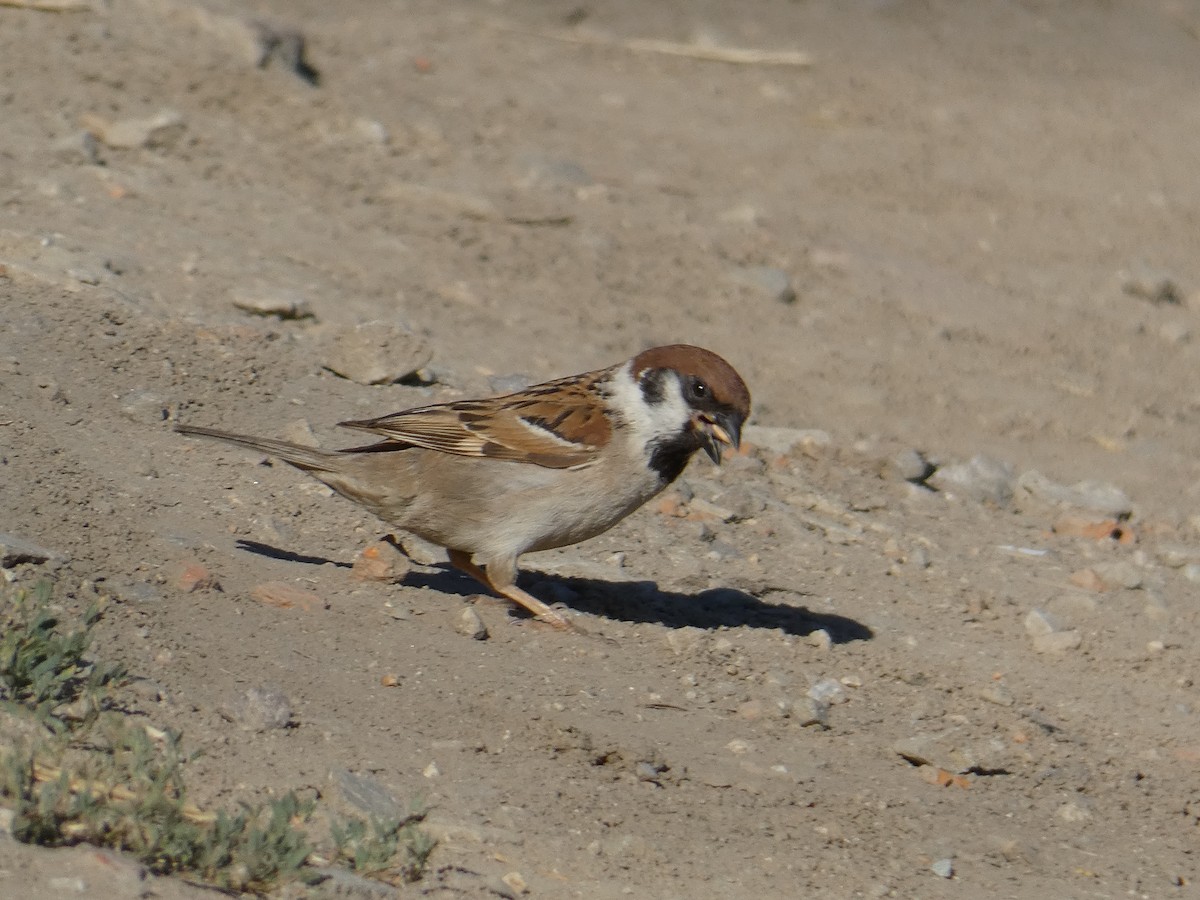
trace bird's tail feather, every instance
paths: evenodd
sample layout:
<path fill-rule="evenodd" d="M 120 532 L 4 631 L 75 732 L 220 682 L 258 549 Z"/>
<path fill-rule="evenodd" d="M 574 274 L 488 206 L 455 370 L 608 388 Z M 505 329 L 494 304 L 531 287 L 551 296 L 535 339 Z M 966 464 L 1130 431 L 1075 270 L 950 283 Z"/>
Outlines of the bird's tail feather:
<path fill-rule="evenodd" d="M 313 472 L 337 472 L 338 453 L 279 440 L 246 435 L 198 426 L 176 425 L 174 430 L 181 434 L 210 438 L 255 450 L 284 461 L 304 471 Z"/>

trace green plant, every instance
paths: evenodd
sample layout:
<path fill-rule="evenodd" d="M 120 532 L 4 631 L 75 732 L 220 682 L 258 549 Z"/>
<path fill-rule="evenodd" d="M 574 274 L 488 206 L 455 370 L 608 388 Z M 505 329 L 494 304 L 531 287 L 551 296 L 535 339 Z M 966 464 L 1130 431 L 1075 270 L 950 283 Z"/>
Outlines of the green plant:
<path fill-rule="evenodd" d="M 289 882 L 313 883 L 322 879 L 308 831 L 316 803 L 290 792 L 264 806 L 244 806 L 236 813 L 202 811 L 188 801 L 184 773 L 190 758 L 183 750 L 181 734 L 140 723 L 110 708 L 109 696 L 126 678 L 122 668 L 84 660 L 102 608 L 93 604 L 68 630 L 50 609 L 51 585 L 43 583 L 32 591 L 0 592 L 0 697 L 16 723 L 21 718 L 39 723 L 26 738 L 0 733 L 0 803 L 12 809 L 12 835 L 20 841 L 51 846 L 86 843 L 128 851 L 156 874 L 181 873 L 228 891 L 265 893 Z M 417 880 L 435 843 L 419 826 L 423 812 L 402 819 L 367 823 L 357 819 L 331 824 L 337 858 L 362 874 L 389 880 Z"/>
<path fill-rule="evenodd" d="M 436 842 L 418 825 L 424 818 L 424 812 L 414 812 L 402 819 L 385 819 L 373 818 L 368 822 L 360 818 L 351 818 L 331 823 L 331 833 L 337 852 L 337 859 L 345 861 L 355 872 L 367 876 L 384 876 L 395 875 L 405 881 L 415 881 L 420 878 Z"/>
<path fill-rule="evenodd" d="M 52 586 L 49 581 L 41 581 L 30 592 L 20 588 L 0 597 L 4 604 L 0 612 L 0 698 L 9 704 L 27 708 L 44 724 L 56 731 L 68 730 L 75 723 L 90 723 L 106 705 L 108 689 L 124 684 L 126 672 L 120 665 L 93 663 L 84 658 L 91 645 L 91 631 L 101 615 L 100 603 L 93 603 L 84 613 L 77 627 L 65 633 L 61 632 L 59 617 L 49 608 Z M 67 703 L 72 706 L 68 715 L 52 715 Z"/>

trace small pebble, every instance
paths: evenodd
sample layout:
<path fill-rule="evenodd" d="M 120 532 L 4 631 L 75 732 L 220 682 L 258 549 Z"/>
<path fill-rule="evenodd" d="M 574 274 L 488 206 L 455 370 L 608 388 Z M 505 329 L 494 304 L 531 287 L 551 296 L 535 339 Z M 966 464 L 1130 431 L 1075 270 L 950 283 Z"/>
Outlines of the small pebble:
<path fill-rule="evenodd" d="M 382 783 L 370 776 L 356 774 L 344 769 L 334 769 L 329 776 L 337 785 L 342 797 L 349 805 L 358 810 L 380 819 L 394 818 L 399 819 L 405 815 L 405 809 Z"/>
<path fill-rule="evenodd" d="M 456 630 L 463 635 L 479 641 L 487 640 L 489 636 L 488 630 L 473 606 L 467 606 L 460 611 L 456 619 Z"/>
<path fill-rule="evenodd" d="M 803 727 L 817 727 L 824 729 L 828 728 L 829 709 L 828 705 L 809 697 L 805 697 L 795 703 L 792 709 L 792 717 Z"/>
<path fill-rule="evenodd" d="M 1034 637 L 1051 634 L 1062 630 L 1062 625 L 1057 619 L 1047 612 L 1036 607 L 1028 613 L 1024 620 L 1024 626 L 1027 633 Z"/>
<path fill-rule="evenodd" d="M 937 469 L 918 451 L 914 449 L 909 449 L 896 454 L 890 461 L 891 468 L 900 479 L 913 483 L 920 484 L 925 482 Z"/>
<path fill-rule="evenodd" d="M 1061 485 L 1038 472 L 1032 470 L 1021 475 L 1017 480 L 1017 486 L 1045 502 L 1098 512 L 1119 519 L 1127 518 L 1132 512 L 1132 504 L 1127 495 L 1119 488 L 1111 484 L 1091 481 L 1082 481 L 1072 486 Z"/>
<path fill-rule="evenodd" d="M 0 568 L 12 568 L 22 563 L 41 564 L 52 558 L 61 558 L 61 554 L 30 541 L 12 534 L 0 533 Z"/>
<path fill-rule="evenodd" d="M 653 763 L 645 761 L 639 761 L 635 767 L 635 774 L 638 780 L 647 782 L 658 783 L 660 780 L 662 769 Z"/>
<path fill-rule="evenodd" d="M 1068 630 L 1038 635 L 1033 638 L 1033 648 L 1040 653 L 1061 653 L 1076 649 L 1082 645 L 1082 634 L 1077 630 Z"/>
<path fill-rule="evenodd" d="M 233 306 L 241 311 L 255 316 L 276 318 L 280 320 L 297 320 L 315 318 L 311 306 L 307 299 L 296 292 L 285 289 L 267 286 L 260 286 L 256 288 L 244 288 L 235 290 L 231 300 Z"/>
<path fill-rule="evenodd" d="M 88 131 L 80 131 L 55 141 L 51 146 L 51 150 L 59 160 L 68 163 L 94 165 L 101 163 L 98 142 L 94 134 Z"/>
<path fill-rule="evenodd" d="M 488 378 L 489 389 L 496 395 L 507 395 L 521 391 L 534 384 L 534 377 L 524 373 L 514 373 L 505 375 L 493 376 Z"/>
<path fill-rule="evenodd" d="M 797 450 L 809 453 L 817 449 L 831 446 L 833 442 L 832 434 L 824 430 L 748 425 L 743 432 L 745 442 L 774 454 L 787 455 Z"/>
<path fill-rule="evenodd" d="M 1123 274 L 1122 289 L 1125 294 L 1147 300 L 1156 305 L 1179 305 L 1183 303 L 1184 294 L 1171 273 L 1139 263 Z"/>
<path fill-rule="evenodd" d="M 341 332 L 334 337 L 324 355 L 323 365 L 336 374 L 361 384 L 371 385 L 396 383 L 416 374 L 432 360 L 432 352 L 424 338 L 399 325 L 375 321 Z"/>
<path fill-rule="evenodd" d="M 841 682 L 830 678 L 826 678 L 819 681 L 810 687 L 807 696 L 812 699 L 827 706 L 831 706 L 846 702 L 849 698 L 847 691 Z"/>
<path fill-rule="evenodd" d="M 1004 707 L 1011 707 L 1015 702 L 1011 693 L 1003 683 L 997 682 L 993 682 L 980 689 L 977 696 L 986 701 Z"/>
<path fill-rule="evenodd" d="M 372 543 L 363 549 L 354 560 L 352 571 L 354 577 L 365 580 L 392 584 L 402 582 L 410 570 L 409 560 L 401 551 L 390 542 L 381 540 Z"/>
<path fill-rule="evenodd" d="M 776 302 L 790 305 L 796 301 L 797 296 L 789 275 L 781 269 L 764 266 L 752 266 L 730 270 L 729 277 L 734 283 L 747 287 Z"/>
<path fill-rule="evenodd" d="M 282 609 L 297 608 L 304 612 L 311 612 L 325 607 L 325 603 L 318 594 L 284 582 L 265 582 L 252 589 L 250 596 L 255 600 L 266 605 Z"/>
<path fill-rule="evenodd" d="M 260 687 L 246 690 L 227 705 L 226 710 L 236 722 L 245 729 L 258 732 L 289 727 L 292 721 L 293 713 L 289 699 L 282 691 L 276 688 Z"/>
<path fill-rule="evenodd" d="M 1137 566 L 1127 560 L 1116 560 L 1098 564 L 1092 568 L 1106 585 L 1112 588 L 1120 588 L 1131 590 L 1141 587 L 1143 583 L 1143 575 Z"/>
<path fill-rule="evenodd" d="M 954 873 L 953 861 L 949 858 L 944 858 L 936 861 L 930 867 L 932 872 L 940 877 L 948 879 L 953 877 Z"/>
<path fill-rule="evenodd" d="M 108 147 L 123 149 L 150 148 L 166 148 L 175 144 L 186 129 L 183 117 L 176 111 L 168 109 L 146 118 L 135 118 L 116 121 L 110 121 L 96 114 L 83 115 L 83 127 Z"/>
<path fill-rule="evenodd" d="M 804 640 L 811 646 L 821 651 L 829 651 L 833 645 L 832 637 L 826 629 L 816 629 L 808 634 Z"/>
<path fill-rule="evenodd" d="M 1015 477 L 1014 469 L 1008 463 L 978 454 L 965 464 L 957 464 L 940 468 L 927 479 L 928 483 L 940 491 L 952 494 L 961 494 L 979 502 L 988 502 L 1002 507 L 1012 500 Z"/>
<path fill-rule="evenodd" d="M 526 881 L 520 873 L 515 870 L 504 875 L 501 879 L 512 891 L 518 895 L 523 895 L 529 892 L 529 888 Z"/>
<path fill-rule="evenodd" d="M 174 578 L 175 587 L 186 594 L 199 591 L 220 590 L 220 585 L 217 579 L 203 564 L 193 561 L 181 565 Z"/>

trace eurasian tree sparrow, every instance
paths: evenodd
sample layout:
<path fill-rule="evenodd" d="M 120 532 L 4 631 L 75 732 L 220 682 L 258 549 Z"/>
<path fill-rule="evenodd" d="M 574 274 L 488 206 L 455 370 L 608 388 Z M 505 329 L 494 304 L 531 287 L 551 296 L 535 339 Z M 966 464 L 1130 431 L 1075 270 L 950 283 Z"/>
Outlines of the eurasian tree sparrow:
<path fill-rule="evenodd" d="M 567 619 L 516 585 L 520 555 L 573 544 L 604 532 L 659 493 L 679 476 L 694 453 L 701 448 L 719 465 L 722 443 L 738 448 L 742 427 L 750 411 L 750 394 L 741 377 L 724 359 L 705 349 L 685 344 L 650 348 L 630 360 L 600 370 L 547 382 L 504 396 L 420 407 L 373 419 L 338 423 L 383 437 L 373 444 L 333 451 L 199 427 L 178 425 L 177 432 L 219 439 L 276 457 L 306 472 L 385 521 L 447 549 L 450 563 L 548 623 L 569 628 Z"/>

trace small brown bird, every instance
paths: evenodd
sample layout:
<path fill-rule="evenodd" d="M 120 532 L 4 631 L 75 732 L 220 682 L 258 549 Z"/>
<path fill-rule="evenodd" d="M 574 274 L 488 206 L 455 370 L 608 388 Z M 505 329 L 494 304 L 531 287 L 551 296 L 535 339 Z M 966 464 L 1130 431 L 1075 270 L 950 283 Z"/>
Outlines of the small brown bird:
<path fill-rule="evenodd" d="M 604 532 L 656 495 L 679 476 L 694 453 L 702 448 L 716 464 L 720 462 L 722 444 L 739 447 L 741 430 L 750 410 L 750 394 L 740 375 L 722 358 L 704 348 L 672 344 L 647 350 L 630 360 L 599 370 L 540 384 L 506 396 L 420 407 L 373 419 L 338 423 L 383 437 L 379 442 L 335 452 L 201 427 L 178 425 L 180 433 L 214 438 L 260 451 L 297 467 L 389 523 L 447 549 L 450 563 L 546 622 L 565 628 L 570 624 L 554 610 L 516 585 L 520 555 L 574 544 Z"/>

